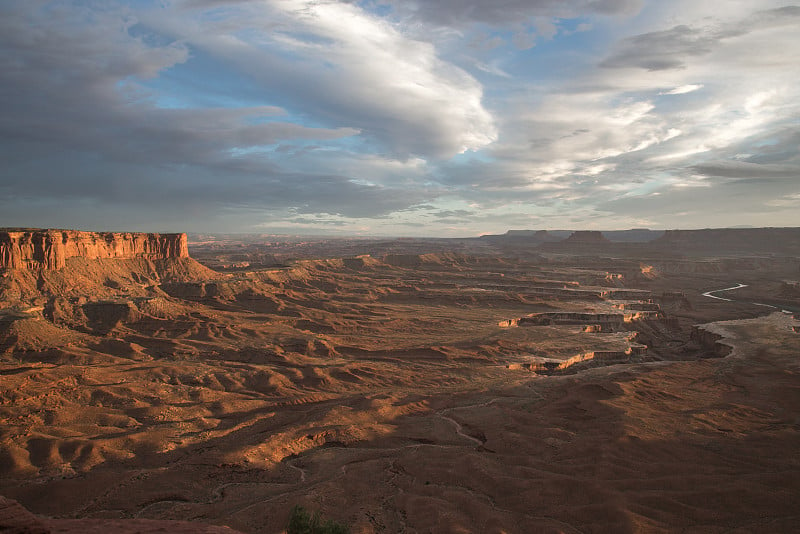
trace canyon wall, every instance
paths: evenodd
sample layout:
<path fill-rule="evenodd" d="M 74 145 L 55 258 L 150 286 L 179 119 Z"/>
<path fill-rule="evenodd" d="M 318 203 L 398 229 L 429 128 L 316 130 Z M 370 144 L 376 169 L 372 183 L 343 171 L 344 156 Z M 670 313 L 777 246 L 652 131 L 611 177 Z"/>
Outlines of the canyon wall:
<path fill-rule="evenodd" d="M 127 259 L 142 257 L 153 259 L 184 258 L 188 257 L 187 236 L 183 233 L 167 234 L 145 233 L 90 232 L 70 230 L 36 229 L 0 229 L 0 269 L 42 269 L 56 270 L 64 267 L 68 258 L 79 257 L 90 259 L 112 258 Z"/>

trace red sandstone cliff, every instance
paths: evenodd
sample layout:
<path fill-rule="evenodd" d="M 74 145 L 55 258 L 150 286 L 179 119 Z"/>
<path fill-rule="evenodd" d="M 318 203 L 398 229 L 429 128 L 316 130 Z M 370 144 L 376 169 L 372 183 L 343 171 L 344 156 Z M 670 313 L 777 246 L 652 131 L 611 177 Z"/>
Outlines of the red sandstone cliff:
<path fill-rule="evenodd" d="M 169 234 L 97 232 L 89 232 L 69 230 L 35 229 L 12 230 L 0 230 L 0 268 L 22 269 L 29 268 L 40 268 L 54 270 L 64 268 L 67 258 L 80 257 L 89 259 L 112 258 L 128 259 L 138 257 L 154 259 L 183 258 L 188 257 L 187 237 L 185 233 Z"/>

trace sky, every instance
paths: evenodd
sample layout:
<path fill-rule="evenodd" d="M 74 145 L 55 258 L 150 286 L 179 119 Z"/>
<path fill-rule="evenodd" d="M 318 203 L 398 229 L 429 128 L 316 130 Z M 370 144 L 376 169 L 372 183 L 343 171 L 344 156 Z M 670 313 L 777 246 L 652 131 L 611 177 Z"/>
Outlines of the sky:
<path fill-rule="evenodd" d="M 0 5 L 0 226 L 73 228 L 93 230 L 461 237 L 523 229 L 590 229 L 800 226 L 800 6 L 768 0 L 297 0 L 1 0 Z"/>

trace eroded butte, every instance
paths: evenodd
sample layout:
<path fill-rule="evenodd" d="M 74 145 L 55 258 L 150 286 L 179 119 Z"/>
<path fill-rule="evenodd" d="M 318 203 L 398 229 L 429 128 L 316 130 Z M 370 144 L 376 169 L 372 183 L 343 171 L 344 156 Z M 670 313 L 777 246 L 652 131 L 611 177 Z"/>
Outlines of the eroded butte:
<path fill-rule="evenodd" d="M 770 251 L 759 233 L 665 234 L 640 244 L 611 240 L 590 231 L 561 239 L 546 232 L 517 233 L 472 240 L 400 240 L 280 241 L 198 238 L 188 246 L 185 234 L 105 234 L 17 229 L 0 233 L 0 418 L 0 494 L 23 505 L 43 529 L 56 532 L 140 525 L 171 528 L 151 521 L 181 520 L 257 533 L 281 533 L 293 505 L 301 504 L 349 526 L 352 532 L 789 532 L 800 522 L 800 361 L 797 232 L 777 235 L 782 248 Z"/>

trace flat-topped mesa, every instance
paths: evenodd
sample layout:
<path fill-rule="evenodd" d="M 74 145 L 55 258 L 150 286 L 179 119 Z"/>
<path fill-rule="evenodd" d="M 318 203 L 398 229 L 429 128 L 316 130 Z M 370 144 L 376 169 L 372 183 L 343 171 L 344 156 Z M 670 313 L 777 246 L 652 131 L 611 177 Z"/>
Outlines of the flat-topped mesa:
<path fill-rule="evenodd" d="M 649 246 L 655 251 L 675 251 L 682 253 L 727 254 L 756 253 L 790 254 L 795 255 L 800 253 L 800 228 L 723 228 L 725 229 L 668 230 L 660 237 L 650 242 Z"/>
<path fill-rule="evenodd" d="M 566 239 L 562 242 L 573 244 L 607 244 L 612 243 L 599 231 L 575 231 Z"/>
<path fill-rule="evenodd" d="M 68 258 L 79 257 L 90 259 L 129 259 L 141 257 L 153 259 L 189 258 L 186 233 L 159 234 L 155 233 L 142 233 L 92 232 L 69 230 L 37 229 L 0 229 L 0 269 L 38 269 L 57 270 L 64 267 Z"/>
<path fill-rule="evenodd" d="M 540 249 L 544 251 L 560 253 L 596 253 L 614 249 L 616 244 L 607 239 L 601 231 L 575 231 L 567 238 L 557 242 L 548 242 L 540 245 Z"/>

